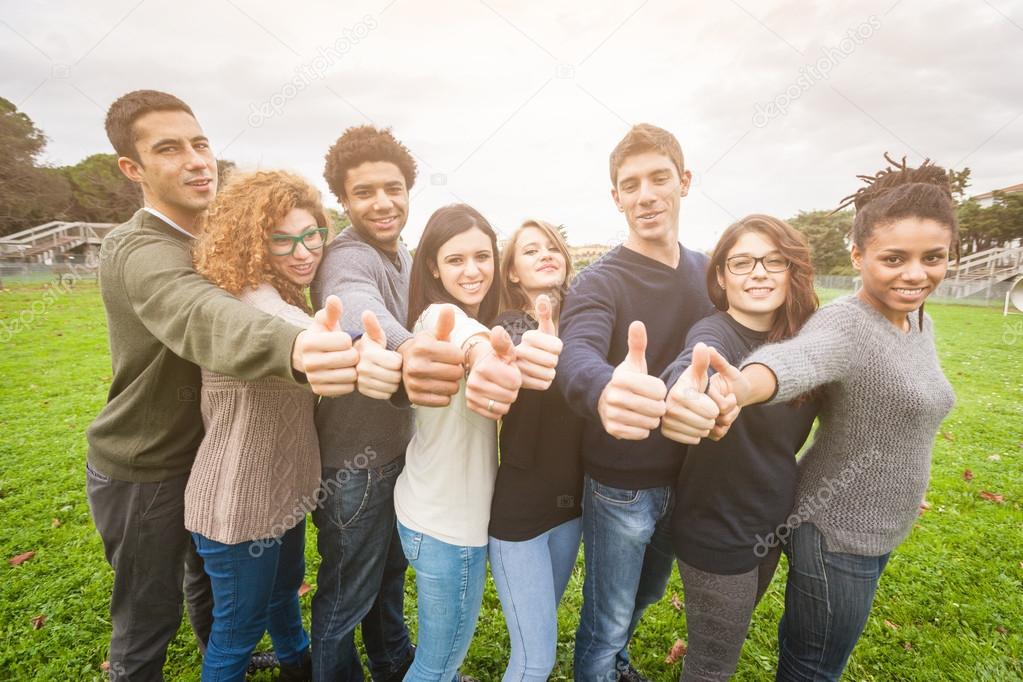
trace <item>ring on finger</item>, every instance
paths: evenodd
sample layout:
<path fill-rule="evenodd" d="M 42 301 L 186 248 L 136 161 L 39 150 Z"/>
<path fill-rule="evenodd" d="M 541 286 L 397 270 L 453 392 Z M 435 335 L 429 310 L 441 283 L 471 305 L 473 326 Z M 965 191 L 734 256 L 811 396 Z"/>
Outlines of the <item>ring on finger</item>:
<path fill-rule="evenodd" d="M 487 406 L 487 411 L 489 412 L 493 412 L 493 407 L 495 403 L 494 399 L 490 399 Z"/>

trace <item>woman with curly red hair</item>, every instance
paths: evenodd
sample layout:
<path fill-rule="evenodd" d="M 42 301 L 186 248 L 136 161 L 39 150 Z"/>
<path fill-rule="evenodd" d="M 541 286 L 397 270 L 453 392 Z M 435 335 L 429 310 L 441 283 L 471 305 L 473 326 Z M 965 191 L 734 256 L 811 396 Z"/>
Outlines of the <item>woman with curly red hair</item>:
<path fill-rule="evenodd" d="M 281 664 L 280 680 L 311 680 L 309 640 L 302 624 L 298 593 L 304 574 L 305 514 L 315 502 L 320 480 L 320 456 L 314 421 L 315 396 L 305 387 L 276 377 L 246 381 L 204 370 L 200 404 L 206 430 L 186 488 L 185 527 L 191 531 L 213 587 L 214 621 L 202 667 L 202 680 L 244 680 L 249 657 L 267 629 Z M 313 323 L 305 291 L 318 269 L 327 235 L 326 218 L 318 191 L 300 177 L 282 170 L 233 176 L 208 209 L 194 255 L 197 270 L 213 282 L 258 309 L 305 328 Z"/>

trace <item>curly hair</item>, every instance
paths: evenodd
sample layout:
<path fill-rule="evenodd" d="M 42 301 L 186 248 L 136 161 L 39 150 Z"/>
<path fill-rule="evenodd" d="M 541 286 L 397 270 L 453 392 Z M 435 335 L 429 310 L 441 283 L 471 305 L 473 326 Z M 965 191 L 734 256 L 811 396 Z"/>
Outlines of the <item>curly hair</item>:
<path fill-rule="evenodd" d="M 851 236 L 853 243 L 862 250 L 875 229 L 903 218 L 914 217 L 933 220 L 947 226 L 951 232 L 951 242 L 958 252 L 958 222 L 951 190 L 950 175 L 943 167 L 932 164 L 928 158 L 917 168 L 908 167 L 905 156 L 901 161 L 893 160 L 886 151 L 884 158 L 889 166 L 873 175 L 857 175 L 867 184 L 854 193 L 844 198 L 835 212 L 839 211 L 852 204 L 856 210 Z"/>
<path fill-rule="evenodd" d="M 413 187 L 417 171 L 417 165 L 408 149 L 394 137 L 389 128 L 381 130 L 369 125 L 348 128 L 327 152 L 324 177 L 332 193 L 343 203 L 346 198 L 344 185 L 348 171 L 366 162 L 388 161 L 396 165 L 404 177 L 407 191 Z"/>
<path fill-rule="evenodd" d="M 319 191 L 298 175 L 285 171 L 260 171 L 252 173 L 233 173 L 201 219 L 201 227 L 193 253 L 196 270 L 215 284 L 235 295 L 247 288 L 254 288 L 265 282 L 271 284 L 286 302 L 311 313 L 304 289 L 277 274 L 272 267 L 268 246 L 272 233 L 290 211 L 297 208 L 309 211 L 321 228 L 328 224 Z"/>

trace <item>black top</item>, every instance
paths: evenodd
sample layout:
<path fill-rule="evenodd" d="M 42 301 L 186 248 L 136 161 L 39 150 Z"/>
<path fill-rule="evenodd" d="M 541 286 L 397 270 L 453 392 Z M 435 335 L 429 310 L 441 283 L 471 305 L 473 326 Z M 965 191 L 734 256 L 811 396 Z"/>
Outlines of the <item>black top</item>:
<path fill-rule="evenodd" d="M 546 391 L 520 390 L 516 401 L 502 421 L 499 437 L 499 464 L 492 505 L 489 535 L 508 542 L 528 540 L 580 515 L 582 480 L 580 449 L 582 420 L 569 409 L 560 391 L 553 386 Z M 536 321 L 523 312 L 510 311 L 500 315 L 495 322 L 506 328 L 516 345 L 525 331 L 538 328 Z"/>
<path fill-rule="evenodd" d="M 690 448 L 676 487 L 677 498 L 672 521 L 674 551 L 681 560 L 703 571 L 720 574 L 737 574 L 752 570 L 762 560 L 771 533 L 784 524 L 793 507 L 797 480 L 796 455 L 808 436 L 819 407 L 813 400 L 801 404 L 755 405 L 744 408 L 724 438 L 717 442 L 707 439 Z M 766 333 L 748 329 L 723 312 L 717 312 L 693 326 L 686 340 L 686 349 L 662 376 L 669 389 L 691 362 L 692 348 L 701 341 L 716 349 L 735 366 L 766 340 Z"/>
<path fill-rule="evenodd" d="M 673 268 L 620 245 L 578 274 L 572 285 L 561 316 L 561 337 L 565 345 L 558 365 L 559 385 L 570 407 L 585 418 L 583 441 L 584 467 L 587 474 L 602 484 L 632 490 L 674 485 L 685 454 L 685 448 L 655 430 L 642 441 L 619 440 L 605 432 L 597 413 L 599 397 L 612 376 L 614 369 L 628 354 L 628 328 L 635 319 L 645 324 L 648 338 L 646 356 L 649 374 L 658 377 L 683 349 L 686 335 L 693 324 L 713 312 L 704 281 L 708 257 L 680 246 L 679 264 Z"/>

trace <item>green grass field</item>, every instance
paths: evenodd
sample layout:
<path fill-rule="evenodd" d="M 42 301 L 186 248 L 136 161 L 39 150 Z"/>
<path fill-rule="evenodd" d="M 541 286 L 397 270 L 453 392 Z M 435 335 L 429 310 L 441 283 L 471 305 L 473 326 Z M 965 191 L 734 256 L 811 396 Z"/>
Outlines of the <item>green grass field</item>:
<path fill-rule="evenodd" d="M 895 552 L 882 579 L 872 614 L 846 673 L 847 680 L 1023 680 L 1023 316 L 1004 318 L 994 309 L 928 305 L 937 326 L 941 362 L 958 395 L 957 404 L 936 440 L 929 504 L 912 536 Z M 102 305 L 94 282 L 81 282 L 72 292 L 29 283 L 0 292 L 0 464 L 0 555 L 0 680 L 100 680 L 110 629 L 107 607 L 112 578 L 84 496 L 85 429 L 103 405 L 111 374 Z M 664 663 L 673 642 L 687 639 L 684 618 L 670 603 L 682 590 L 676 573 L 663 600 L 649 610 L 630 648 L 637 667 L 655 680 L 677 680 L 680 665 Z M 776 656 L 775 628 L 782 609 L 785 563 L 758 609 L 735 679 L 772 680 Z M 507 657 L 507 634 L 496 593 L 489 584 L 476 636 L 463 670 L 487 682 L 499 680 Z M 559 663 L 551 679 L 570 680 L 574 631 L 581 603 L 582 564 L 578 566 L 560 611 Z M 168 652 L 168 679 L 198 681 L 200 660 L 185 624 Z M 310 523 L 307 581 L 315 587 L 316 552 Z M 30 550 L 36 555 L 16 567 L 6 560 Z M 408 580 L 409 614 L 413 614 L 413 581 Z M 308 625 L 309 597 L 302 599 Z"/>

